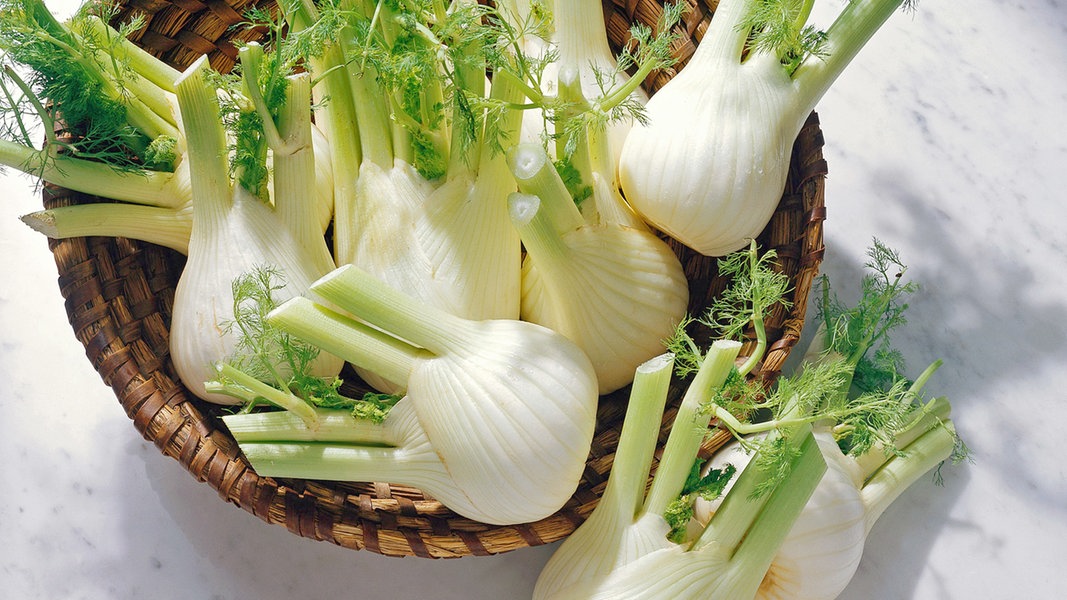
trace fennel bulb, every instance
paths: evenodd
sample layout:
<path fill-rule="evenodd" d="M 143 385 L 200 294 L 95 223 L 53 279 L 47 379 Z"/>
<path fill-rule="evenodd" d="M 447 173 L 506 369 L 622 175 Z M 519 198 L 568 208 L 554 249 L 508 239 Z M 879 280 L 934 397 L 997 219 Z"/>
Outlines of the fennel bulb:
<path fill-rule="evenodd" d="M 743 424 L 716 407 L 712 409 L 722 423 L 739 435 L 812 422 L 816 441 L 829 469 L 778 550 L 756 598 L 835 599 L 855 574 L 871 526 L 897 496 L 946 459 L 960 460 L 964 451 L 949 417 L 950 405 L 942 397 L 924 402 L 919 392 L 942 363 L 935 361 L 913 383 L 900 376 L 904 366 L 884 344 L 890 330 L 904 322 L 902 297 L 917 288 L 902 277 L 906 269 L 894 252 L 876 240 L 869 253 L 871 272 L 863 278 L 864 297 L 853 307 L 842 306 L 824 280 L 820 311 L 822 319 L 798 375 L 778 380 L 777 388 L 758 404 L 773 413 L 773 419 L 759 423 Z M 721 448 L 704 469 L 713 469 L 729 463 L 742 472 L 749 465 L 757 438 L 749 438 Z M 719 506 L 719 500 L 698 498 L 693 503 L 694 525 L 705 523 Z M 875 358 L 868 357 L 871 348 L 879 348 Z"/>
<path fill-rule="evenodd" d="M 668 34 L 652 38 L 651 30 L 634 28 L 636 50 L 606 73 L 607 63 L 596 59 L 607 50 L 606 41 L 581 40 L 577 30 L 593 21 L 593 38 L 604 20 L 600 8 L 583 1 L 556 4 L 556 30 L 560 32 L 559 93 L 554 103 L 549 103 L 551 119 L 557 131 L 555 164 L 538 144 L 522 143 L 511 149 L 510 165 L 521 194 L 509 197 L 510 215 L 527 251 L 522 267 L 521 318 L 550 327 L 576 342 L 592 359 L 603 394 L 630 384 L 637 366 L 662 351 L 662 343 L 685 317 L 689 296 L 688 284 L 681 263 L 668 244 L 648 228 L 626 204 L 618 190 L 611 132 L 613 124 L 636 113 L 631 96 L 645 73 L 667 63 Z M 664 13 L 659 29 L 667 31 L 681 13 L 677 5 Z M 639 77 L 632 80 L 622 75 L 624 66 L 636 65 Z M 536 104 L 547 99 L 528 85 L 524 87 Z"/>
<path fill-rule="evenodd" d="M 557 70 L 564 79 L 569 76 L 565 73 L 572 68 L 577 74 L 577 81 L 583 97 L 589 103 L 618 94 L 625 96 L 625 100 L 611 100 L 618 103 L 626 102 L 639 107 L 647 104 L 649 96 L 639 84 L 650 69 L 640 69 L 631 84 L 631 78 L 619 64 L 609 45 L 601 0 L 559 0 L 553 3 L 554 41 L 558 51 Z M 633 115 L 625 115 L 608 122 L 606 126 L 605 142 L 610 153 L 612 169 L 603 175 L 614 178 L 624 142 L 635 122 Z M 563 82 L 557 89 L 567 87 L 567 83 Z"/>
<path fill-rule="evenodd" d="M 752 597 L 787 529 L 811 494 L 826 468 L 809 432 L 803 428 L 781 439 L 783 446 L 790 448 L 788 464 L 776 479 L 774 472 L 754 469 L 740 476 L 721 510 L 695 539 L 678 541 L 667 538 L 671 528 L 664 516 L 669 502 L 681 494 L 706 431 L 708 416 L 698 409 L 726 383 L 741 344 L 722 340 L 714 342 L 694 380 L 688 387 L 671 430 L 650 489 L 645 493 L 647 470 L 652 461 L 666 389 L 645 383 L 645 377 L 670 377 L 672 359 L 656 358 L 638 370 L 616 457 L 618 470 L 613 468 L 603 497 L 588 519 L 557 549 L 539 576 L 534 593 L 535 600 L 641 599 L 699 599 L 713 597 L 739 598 Z"/>
<path fill-rule="evenodd" d="M 231 181 L 218 97 L 204 70 L 209 69 L 206 55 L 187 69 L 174 84 L 186 132 L 192 186 L 193 214 L 188 257 L 176 287 L 170 332 L 171 355 L 178 375 L 193 394 L 215 403 L 234 404 L 233 396 L 208 392 L 204 383 L 215 378 L 215 365 L 233 355 L 238 337 L 224 326 L 234 319 L 233 281 L 258 268 L 268 268 L 283 272 L 286 283 L 278 292 L 278 301 L 302 294 L 313 281 L 334 267 L 307 193 L 316 175 L 310 124 L 310 83 L 307 74 L 286 79 L 284 106 L 278 110 L 278 124 L 269 112 L 262 121 L 278 127 L 283 135 L 274 140 L 275 204 L 268 204 L 250 188 L 265 186 L 265 169 L 255 170 L 255 163 L 238 166 L 237 181 Z M 246 81 L 258 81 L 258 58 L 263 50 L 251 45 L 241 51 Z M 341 359 L 323 353 L 316 361 L 315 374 L 336 376 L 342 365 Z M 251 146 L 266 145 L 262 131 L 246 130 L 242 139 Z M 242 178 L 259 171 L 261 180 Z M 250 156 L 264 157 L 262 152 L 249 152 Z"/>
<path fill-rule="evenodd" d="M 651 486 L 641 502 L 645 479 L 633 477 L 633 469 L 647 468 L 648 462 L 630 463 L 638 447 L 650 462 L 659 424 L 639 411 L 648 398 L 631 397 L 617 453 L 618 482 L 626 481 L 626 495 L 615 490 L 614 468 L 601 501 L 587 521 L 564 542 L 546 565 L 535 588 L 535 598 L 585 599 L 676 598 L 834 598 L 855 574 L 870 527 L 901 492 L 945 459 L 962 459 L 966 451 L 948 418 L 949 404 L 942 398 L 924 401 L 919 392 L 941 363 L 936 361 L 914 381 L 903 379 L 900 358 L 885 346 L 889 331 L 903 322 L 903 296 L 916 288 L 902 277 L 905 269 L 896 253 L 875 239 L 858 305 L 846 307 L 824 286 L 819 309 L 823 322 L 811 355 L 797 375 L 779 378 L 771 390 L 744 380 L 752 359 L 731 371 L 739 342 L 717 340 L 703 357 L 684 328 L 671 342 L 675 367 L 697 372 L 681 403 Z M 737 252 L 719 265 L 751 267 L 734 277 L 736 290 L 723 295 L 734 303 L 765 311 L 775 286 L 767 265 Z M 693 460 L 712 420 L 741 441 L 720 451 L 707 466 Z M 727 314 L 721 331 L 735 330 L 748 310 L 736 310 L 725 304 L 712 309 Z M 646 423 L 643 436 L 631 433 L 631 423 Z M 633 390 L 646 389 L 638 384 L 646 376 L 639 369 Z M 728 350 L 727 366 L 714 368 Z M 706 380 L 712 370 L 730 371 Z M 752 520 L 757 511 L 771 511 Z M 792 479 L 794 471 L 808 474 Z"/>
<path fill-rule="evenodd" d="M 507 216 L 506 194 L 515 189 L 499 144 L 519 130 L 520 111 L 505 109 L 509 103 L 518 103 L 519 95 L 504 82 L 494 84 L 487 93 L 485 70 L 493 42 L 480 22 L 486 9 L 470 2 L 456 2 L 444 13 L 427 6 L 384 4 L 366 7 L 350 1 L 330 8 L 306 3 L 288 8 L 286 16 L 297 35 L 310 34 L 333 23 L 337 30 L 319 38 L 329 42 L 310 63 L 322 78 L 320 95 L 326 98 L 321 121 L 331 142 L 335 179 L 334 255 L 338 264 L 353 264 L 408 294 L 461 316 L 477 319 L 518 317 L 521 246 Z"/>
<path fill-rule="evenodd" d="M 637 366 L 662 351 L 662 340 L 668 338 L 685 316 L 689 297 L 687 281 L 679 260 L 666 243 L 635 221 L 610 220 L 606 211 L 601 223 L 588 223 L 577 209 L 559 176 L 541 146 L 521 144 L 511 154 L 512 170 L 523 192 L 509 197 L 510 215 L 528 252 L 523 263 L 521 318 L 551 328 L 572 340 L 587 354 L 595 367 L 601 395 L 630 384 Z M 600 189 L 598 196 L 611 193 Z"/>
<path fill-rule="evenodd" d="M 647 123 L 635 126 L 626 139 L 620 159 L 620 184 L 628 203 L 651 224 L 704 255 L 720 256 L 743 247 L 765 227 L 780 199 L 787 176 L 792 144 L 815 104 L 872 35 L 903 1 L 877 0 L 848 3 L 825 34 L 824 42 L 815 49 L 786 44 L 798 40 L 821 39 L 807 30 L 801 31 L 813 0 L 783 6 L 781 12 L 791 24 L 787 34 L 773 28 L 755 12 L 764 4 L 753 0 L 721 0 L 704 37 L 688 64 L 655 94 L 646 106 Z M 759 41 L 749 45 L 750 36 Z"/>
<path fill-rule="evenodd" d="M 866 468 L 858 459 L 844 455 L 828 427 L 817 428 L 814 433 L 819 448 L 829 468 L 780 547 L 755 597 L 760 599 L 797 600 L 831 600 L 839 595 L 852 579 L 861 559 L 866 538 L 877 519 L 899 494 L 940 463 L 951 457 L 956 443 L 949 424 L 936 422 L 931 412 L 908 434 L 912 441 L 899 444 L 899 455 L 879 448 L 868 451 Z M 736 441 L 718 451 L 705 468 L 719 468 L 732 463 L 740 472 L 749 466 L 752 455 Z M 718 508 L 722 501 L 699 498 L 694 502 L 694 518 L 697 523 L 706 523 Z M 942 418 L 947 417 L 948 405 L 944 402 Z"/>
<path fill-rule="evenodd" d="M 336 447 L 328 437 L 313 445 L 291 443 L 284 429 L 269 434 L 274 444 L 262 452 L 242 444 L 243 451 L 259 474 L 357 481 L 386 481 L 423 487 L 454 511 L 478 521 L 495 524 L 520 523 L 541 519 L 559 510 L 574 491 L 583 472 L 593 432 L 597 400 L 596 378 L 588 359 L 572 342 L 547 328 L 516 320 L 469 321 L 407 296 L 352 265 L 342 266 L 313 284 L 310 292 L 360 319 L 355 320 L 305 298 L 293 298 L 269 314 L 268 322 L 285 332 L 403 386 L 408 393 L 394 409 L 410 406 L 418 426 L 401 437 L 389 432 L 391 415 L 373 437 Z M 409 459 L 419 463 L 418 470 L 405 467 Z M 319 455 L 335 458 L 322 464 Z"/>

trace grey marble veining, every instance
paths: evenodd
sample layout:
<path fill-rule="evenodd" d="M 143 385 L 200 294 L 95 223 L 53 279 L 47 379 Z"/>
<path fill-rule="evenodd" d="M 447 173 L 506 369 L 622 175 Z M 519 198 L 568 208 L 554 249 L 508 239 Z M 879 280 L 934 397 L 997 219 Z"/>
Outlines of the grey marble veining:
<path fill-rule="evenodd" d="M 1063 189 L 1067 152 L 1067 5 L 1057 1 L 980 3 L 931 0 L 891 19 L 819 104 L 830 174 L 827 184 L 826 257 L 822 271 L 846 288 L 860 276 L 864 250 L 875 236 L 898 249 L 910 265 L 909 275 L 924 286 L 911 302 L 909 325 L 894 338 L 915 373 L 937 357 L 946 363 L 926 388 L 953 401 L 955 422 L 974 452 L 974 463 L 943 468 L 943 486 L 924 479 L 910 489 L 883 515 L 869 537 L 861 568 L 842 599 L 1060 599 L 1067 576 L 1060 559 L 1067 532 L 1067 457 L 1062 449 L 1061 425 L 1067 417 L 1067 196 Z M 322 597 L 415 598 L 525 598 L 553 546 L 456 561 L 393 560 L 303 540 L 227 504 L 138 436 L 109 389 L 100 381 L 69 329 L 46 242 L 14 218 L 40 206 L 30 181 L 6 172 L 0 183 L 0 429 L 0 541 L 0 577 L 6 598 L 220 599 Z M 841 0 L 822 0 L 819 15 L 839 8 Z"/>

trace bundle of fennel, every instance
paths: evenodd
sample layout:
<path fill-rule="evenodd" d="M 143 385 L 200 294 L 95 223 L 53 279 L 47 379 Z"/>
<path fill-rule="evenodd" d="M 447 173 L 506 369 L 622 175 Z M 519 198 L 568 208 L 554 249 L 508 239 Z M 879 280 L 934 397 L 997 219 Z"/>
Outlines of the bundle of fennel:
<path fill-rule="evenodd" d="M 764 320 L 787 309 L 789 285 L 773 250 L 754 245 L 781 195 L 792 140 L 820 94 L 899 2 L 878 1 L 850 7 L 825 35 L 803 28 L 809 3 L 722 1 L 707 42 L 677 85 L 665 86 L 650 102 L 639 86 L 647 75 L 674 65 L 672 49 L 685 4 L 667 4 L 654 27 L 636 26 L 618 57 L 607 51 L 598 2 L 498 2 L 489 7 L 470 0 L 286 0 L 277 14 L 253 8 L 246 25 L 270 33 L 263 41 L 241 44 L 233 74 L 214 73 L 203 57 L 179 72 L 125 39 L 143 24 L 136 21 L 111 28 L 115 6 L 91 3 L 66 23 L 54 19 L 40 0 L 4 0 L 0 8 L 4 62 L 0 161 L 54 184 L 120 201 L 51 209 L 23 217 L 28 224 L 56 239 L 92 235 L 133 237 L 186 254 L 170 323 L 170 356 L 186 389 L 207 402 L 234 406 L 221 420 L 258 476 L 343 481 L 386 481 L 417 487 L 461 516 L 499 526 L 547 519 L 565 506 L 582 480 L 597 419 L 598 395 L 624 396 L 671 336 L 691 323 L 692 298 L 682 263 L 658 229 L 707 256 L 723 256 L 715 272 L 734 283 L 710 306 L 725 338 L 751 340 L 746 356 L 733 365 L 741 344 L 730 341 L 713 382 L 702 380 L 698 342 L 676 337 L 672 351 L 698 376 L 687 386 L 706 402 L 708 391 L 760 370 L 770 342 Z M 827 418 L 824 413 L 751 422 L 749 412 L 684 405 L 738 435 L 759 431 L 807 458 L 782 462 L 799 489 L 815 489 L 823 470 L 801 425 Z M 689 140 L 675 146 L 670 169 L 647 154 L 665 127 L 678 134 L 703 131 L 669 123 L 686 109 L 706 106 L 686 89 L 692 79 L 723 98 L 710 122 L 742 124 L 766 137 L 713 136 L 718 157 Z M 695 179 L 687 173 L 656 190 L 647 181 L 702 159 L 714 167 Z M 349 366 L 377 391 L 353 395 L 337 376 Z M 768 87 L 788 108 L 733 91 Z M 726 208 L 693 195 L 730 187 Z M 703 432 L 674 453 L 692 463 Z M 33 144 L 32 116 L 44 121 L 45 145 Z M 771 497 L 781 481 L 747 475 Z M 697 213 L 655 207 L 662 202 L 701 206 Z M 786 513 L 801 511 L 807 496 L 797 490 Z M 61 119 L 79 136 L 53 135 Z M 666 489 L 681 495 L 676 474 Z M 772 535 L 761 552 L 778 547 Z M 732 402 L 752 397 L 731 391 Z"/>

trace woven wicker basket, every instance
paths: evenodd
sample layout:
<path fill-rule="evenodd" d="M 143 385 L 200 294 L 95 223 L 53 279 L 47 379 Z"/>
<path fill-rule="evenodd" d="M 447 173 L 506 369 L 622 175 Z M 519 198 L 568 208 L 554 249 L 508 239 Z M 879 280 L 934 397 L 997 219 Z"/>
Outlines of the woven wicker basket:
<path fill-rule="evenodd" d="M 168 352 L 168 328 L 175 286 L 185 260 L 180 254 L 148 244 L 117 238 L 80 238 L 51 242 L 70 321 L 93 366 L 112 389 L 138 432 L 226 500 L 273 524 L 281 524 L 297 535 L 392 556 L 449 557 L 493 554 L 557 541 L 572 532 L 595 506 L 610 469 L 625 407 L 625 390 L 602 398 L 597 428 L 584 476 L 571 500 L 556 514 L 538 522 L 512 526 L 492 526 L 461 518 L 416 489 L 387 483 L 342 483 L 260 477 L 247 465 L 233 439 L 221 428 L 215 408 L 190 396 L 175 376 Z M 781 268 L 792 279 L 792 310 L 779 310 L 766 321 L 771 346 L 757 377 L 773 380 L 800 335 L 811 286 L 822 260 L 825 163 L 820 152 L 823 142 L 816 115 L 811 115 L 795 143 L 789 180 L 777 212 L 758 240 L 761 247 L 777 249 Z M 237 57 L 232 41 L 256 39 L 257 33 L 230 27 L 240 22 L 250 0 L 129 0 L 116 21 L 142 15 L 147 26 L 135 36 L 141 46 L 181 69 L 205 53 L 215 68 L 228 71 Z M 655 23 L 662 6 L 653 0 L 604 0 L 609 37 L 616 48 L 626 40 L 631 22 Z M 699 312 L 727 283 L 716 274 L 715 261 L 677 246 L 691 282 L 692 312 Z M 692 8 L 679 30 L 682 38 L 676 50 L 684 65 L 706 28 L 712 13 L 713 0 L 688 0 Z M 100 200 L 47 185 L 43 194 L 46 208 Z M 674 73 L 661 71 L 647 81 L 649 91 L 657 90 Z M 682 389 L 675 389 L 664 421 L 664 435 Z M 725 440 L 709 439 L 706 451 Z"/>

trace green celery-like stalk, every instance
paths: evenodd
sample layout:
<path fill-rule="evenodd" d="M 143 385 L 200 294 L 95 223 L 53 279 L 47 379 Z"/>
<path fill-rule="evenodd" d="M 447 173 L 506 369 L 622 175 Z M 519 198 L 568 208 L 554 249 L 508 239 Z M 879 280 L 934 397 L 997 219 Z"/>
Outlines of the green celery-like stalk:
<path fill-rule="evenodd" d="M 571 262 L 570 249 L 561 239 L 562 232 L 555 229 L 552 222 L 552 210 L 538 196 L 516 192 L 508 195 L 508 205 L 511 219 L 521 238 L 529 256 L 534 258 L 542 268 L 551 270 L 558 269 Z"/>
<path fill-rule="evenodd" d="M 308 427 L 313 427 L 317 423 L 318 414 L 311 405 L 287 391 L 276 388 L 248 375 L 229 364 L 224 363 L 217 366 L 220 377 L 232 382 L 224 385 L 217 385 L 211 382 L 206 385 L 208 391 L 222 393 L 243 399 L 246 403 L 261 398 L 301 419 Z"/>
<path fill-rule="evenodd" d="M 257 44 L 249 44 L 241 49 L 239 53 L 245 87 L 256 111 L 262 120 L 264 137 L 273 157 L 273 176 L 271 181 L 275 211 L 290 229 L 307 254 L 317 261 L 317 272 L 326 273 L 334 267 L 333 259 L 323 241 L 321 228 L 315 206 L 315 195 L 308 192 L 315 188 L 316 164 L 312 140 L 311 97 L 311 79 L 307 73 L 287 76 L 284 81 L 284 98 L 280 107 L 269 107 L 260 83 L 264 59 L 263 48 Z"/>
<path fill-rule="evenodd" d="M 826 42 L 820 56 L 810 58 L 802 63 L 793 74 L 803 101 L 813 104 L 823 95 L 879 28 L 903 5 L 909 4 L 911 0 L 867 0 L 848 2 L 826 32 Z"/>
<path fill-rule="evenodd" d="M 656 357 L 639 366 L 636 371 L 629 398 L 626 417 L 621 430 L 616 454 L 612 465 L 611 476 L 600 501 L 604 506 L 617 508 L 619 522 L 630 523 L 637 516 L 644 502 L 645 488 L 661 426 L 662 418 L 673 367 L 673 356 L 668 354 Z"/>
<path fill-rule="evenodd" d="M 867 475 L 866 480 L 860 492 L 865 508 L 865 531 L 869 533 L 874 524 L 884 512 L 907 488 L 932 469 L 952 456 L 957 444 L 953 426 L 950 422 L 943 422 L 938 425 L 928 429 L 919 437 L 900 449 L 900 453 L 891 455 L 880 468 L 873 473 Z"/>
<path fill-rule="evenodd" d="M 151 123 L 157 135 L 178 136 L 178 129 L 169 97 L 180 72 L 152 56 L 131 42 L 95 15 L 88 15 L 78 20 L 79 34 L 94 35 L 106 41 L 106 49 L 93 48 L 93 55 L 96 62 L 103 67 L 110 65 L 111 69 L 102 68 L 105 75 L 114 82 L 123 98 Z M 133 72 L 128 74 L 118 72 L 125 67 Z"/>
<path fill-rule="evenodd" d="M 308 60 L 317 79 L 313 84 L 313 88 L 323 101 L 316 104 L 317 122 L 329 133 L 330 157 L 333 172 L 335 213 L 343 217 L 334 221 L 334 252 L 341 258 L 343 250 L 353 247 L 353 241 L 358 234 L 354 229 L 354 220 L 342 216 L 354 214 L 351 204 L 356 196 L 357 177 L 362 160 L 361 135 L 355 115 L 355 104 L 341 46 L 334 44 L 323 50 L 322 56 L 311 56 Z M 320 16 L 312 0 L 281 3 L 292 32 L 297 35 L 315 24 Z"/>
<path fill-rule="evenodd" d="M 52 239 L 63 239 L 75 237 L 93 236 L 124 237 L 148 242 L 170 248 L 187 255 L 192 223 L 191 211 L 149 206 L 128 205 L 109 203 L 93 203 L 81 205 L 61 207 L 39 211 L 22 216 L 21 220 L 28 226 Z"/>
<path fill-rule="evenodd" d="M 400 443 L 394 432 L 371 420 L 354 418 L 348 410 L 312 408 L 316 415 L 311 426 L 305 419 L 286 411 L 276 411 L 232 414 L 221 417 L 239 445 L 255 442 L 329 442 L 355 444 L 369 446 L 393 447 Z"/>
<path fill-rule="evenodd" d="M 562 179 L 545 152 L 539 145 L 531 143 L 522 143 L 513 148 L 508 157 L 510 167 L 519 189 L 522 193 L 538 197 L 543 207 L 548 227 L 558 235 L 577 229 L 585 224 L 583 217 L 575 204 Z"/>
<path fill-rule="evenodd" d="M 421 354 L 419 349 L 392 336 L 302 297 L 298 297 L 285 302 L 268 315 L 268 321 L 273 325 L 319 348 L 402 386 L 406 384 L 411 371 L 413 361 Z"/>
<path fill-rule="evenodd" d="M 231 201 L 231 190 L 226 135 L 220 119 L 220 106 L 214 85 L 208 81 L 205 72 L 209 67 L 206 54 L 192 64 L 176 82 L 176 94 L 185 126 L 190 172 L 195 174 L 190 183 L 195 204 L 193 215 L 193 230 L 211 230 L 214 223 L 224 223 Z"/>
<path fill-rule="evenodd" d="M 351 46 L 347 40 L 346 30 L 342 31 L 337 41 L 338 46 L 344 56 L 350 59 L 346 64 L 354 112 L 347 118 L 354 118 L 358 124 L 360 145 L 363 159 L 373 162 L 383 169 L 392 168 L 394 161 L 393 129 L 391 124 L 390 113 L 385 101 L 386 94 L 377 81 L 377 74 L 373 67 L 358 58 L 359 51 Z M 362 12 L 353 0 L 341 0 L 340 7 L 344 10 Z"/>
<path fill-rule="evenodd" d="M 117 32 L 96 15 L 88 15 L 85 20 L 86 25 L 97 34 L 113 41 L 112 47 L 112 56 L 118 61 L 127 65 L 135 72 L 159 88 L 160 90 L 174 93 L 174 84 L 181 72 L 155 57 Z"/>
<path fill-rule="evenodd" d="M 469 338 L 471 323 L 444 311 L 417 301 L 383 283 L 365 271 L 351 265 L 345 265 L 331 272 L 311 285 L 311 291 L 342 309 L 396 337 L 435 354 L 440 354 L 456 348 L 457 342 Z M 372 372 L 378 372 L 368 366 Z"/>
<path fill-rule="evenodd" d="M 571 65 L 563 63 L 558 71 L 557 98 L 563 105 L 555 111 L 555 119 L 561 123 L 577 117 L 581 113 L 587 111 L 590 107 L 581 84 L 580 74 L 577 65 Z M 579 132 L 575 141 L 569 136 L 562 135 L 557 137 L 556 144 L 556 156 L 565 157 L 578 172 L 585 183 L 591 183 L 593 166 L 586 140 L 586 132 Z"/>
<path fill-rule="evenodd" d="M 535 586 L 534 598 L 551 597 L 555 591 L 568 588 L 584 578 L 608 572 L 637 557 L 633 556 L 651 548 L 666 547 L 666 524 L 650 527 L 636 524 L 644 515 L 642 510 L 649 475 L 659 435 L 673 369 L 673 355 L 668 353 L 650 359 L 636 369 L 618 442 L 609 477 L 597 506 L 582 525 L 568 537 L 546 565 Z"/>
<path fill-rule="evenodd" d="M 654 479 L 645 502 L 645 513 L 663 515 L 670 503 L 680 495 L 701 445 L 705 438 L 711 416 L 702 408 L 714 392 L 718 390 L 734 368 L 734 362 L 742 346 L 739 342 L 728 340 L 716 340 L 710 347 L 697 373 L 684 394 L 669 435 Z"/>
<path fill-rule="evenodd" d="M 430 487 L 429 481 L 434 480 L 441 485 L 449 485 L 447 472 L 432 451 L 412 451 L 406 448 L 402 448 L 310 442 L 276 443 L 266 442 L 248 442 L 241 445 L 242 452 L 259 475 L 270 477 L 298 477 L 305 479 L 348 481 L 379 481 Z"/>
<path fill-rule="evenodd" d="M 313 206 L 315 197 L 307 192 L 315 186 L 315 161 L 311 135 L 311 116 L 310 105 L 311 95 L 310 80 L 306 74 L 288 78 L 285 102 L 279 113 L 277 127 L 281 138 L 279 148 L 272 147 L 274 160 L 274 201 L 276 209 L 284 222 L 292 228 L 296 237 L 307 245 L 307 241 L 314 242 L 314 247 L 324 252 L 327 248 L 322 242 L 322 232 Z M 324 260 L 329 264 L 333 260 L 327 255 Z"/>
<path fill-rule="evenodd" d="M 756 592 L 776 553 L 820 481 L 827 467 L 809 427 L 786 436 L 786 443 L 798 450 L 790 462 L 788 475 L 769 493 L 753 496 L 764 476 L 758 468 L 744 469 L 705 529 L 693 544 L 691 551 L 706 549 L 718 552 L 726 551 L 729 557 L 728 568 L 734 575 L 729 579 L 738 586 L 730 589 L 731 597 L 752 597 Z"/>
<path fill-rule="evenodd" d="M 48 150 L 40 150 L 6 140 L 0 140 L 0 164 L 27 173 L 38 175 L 42 180 L 64 188 L 73 189 L 86 194 L 101 196 L 132 203 L 171 208 L 178 208 L 182 203 L 182 196 L 177 188 L 176 173 L 157 171 L 132 172 L 118 170 L 104 163 L 80 159 L 64 155 L 50 156 Z"/>
<path fill-rule="evenodd" d="M 337 410 L 313 409 L 317 417 L 312 424 L 288 412 L 239 414 L 222 417 L 237 440 L 243 453 L 259 475 L 268 476 L 349 481 L 384 481 L 418 486 L 428 490 L 452 490 L 455 484 L 419 424 L 412 406 L 407 400 L 401 400 L 381 423 L 353 418 L 350 414 Z"/>
<path fill-rule="evenodd" d="M 452 82 L 456 89 L 452 109 L 453 125 L 447 176 L 453 177 L 470 169 L 470 165 L 481 155 L 485 140 L 484 135 L 477 136 L 472 140 L 464 140 L 467 133 L 457 117 L 461 108 L 455 104 L 464 95 L 480 98 L 484 97 L 486 85 L 486 65 L 483 52 L 476 40 L 462 40 L 460 44 L 451 47 L 449 53 L 454 58 Z M 456 5 L 471 4 L 470 0 L 460 0 Z M 456 151 L 462 148 L 467 152 Z"/>
<path fill-rule="evenodd" d="M 59 23 L 41 0 L 25 0 L 29 6 L 32 17 L 41 28 L 52 44 L 68 54 L 71 59 L 85 67 L 86 71 L 100 83 L 110 98 L 126 106 L 129 123 L 145 134 L 150 140 L 162 135 L 176 137 L 177 130 L 173 122 L 163 117 L 139 97 L 126 92 L 127 82 L 117 79 L 112 71 L 102 68 L 101 59 L 110 60 L 99 56 L 96 50 L 83 44 L 81 39 L 67 24 Z M 147 86 L 142 92 L 150 96 L 156 96 L 156 91 L 149 92 Z M 157 103 L 156 108 L 162 109 L 162 105 Z"/>

